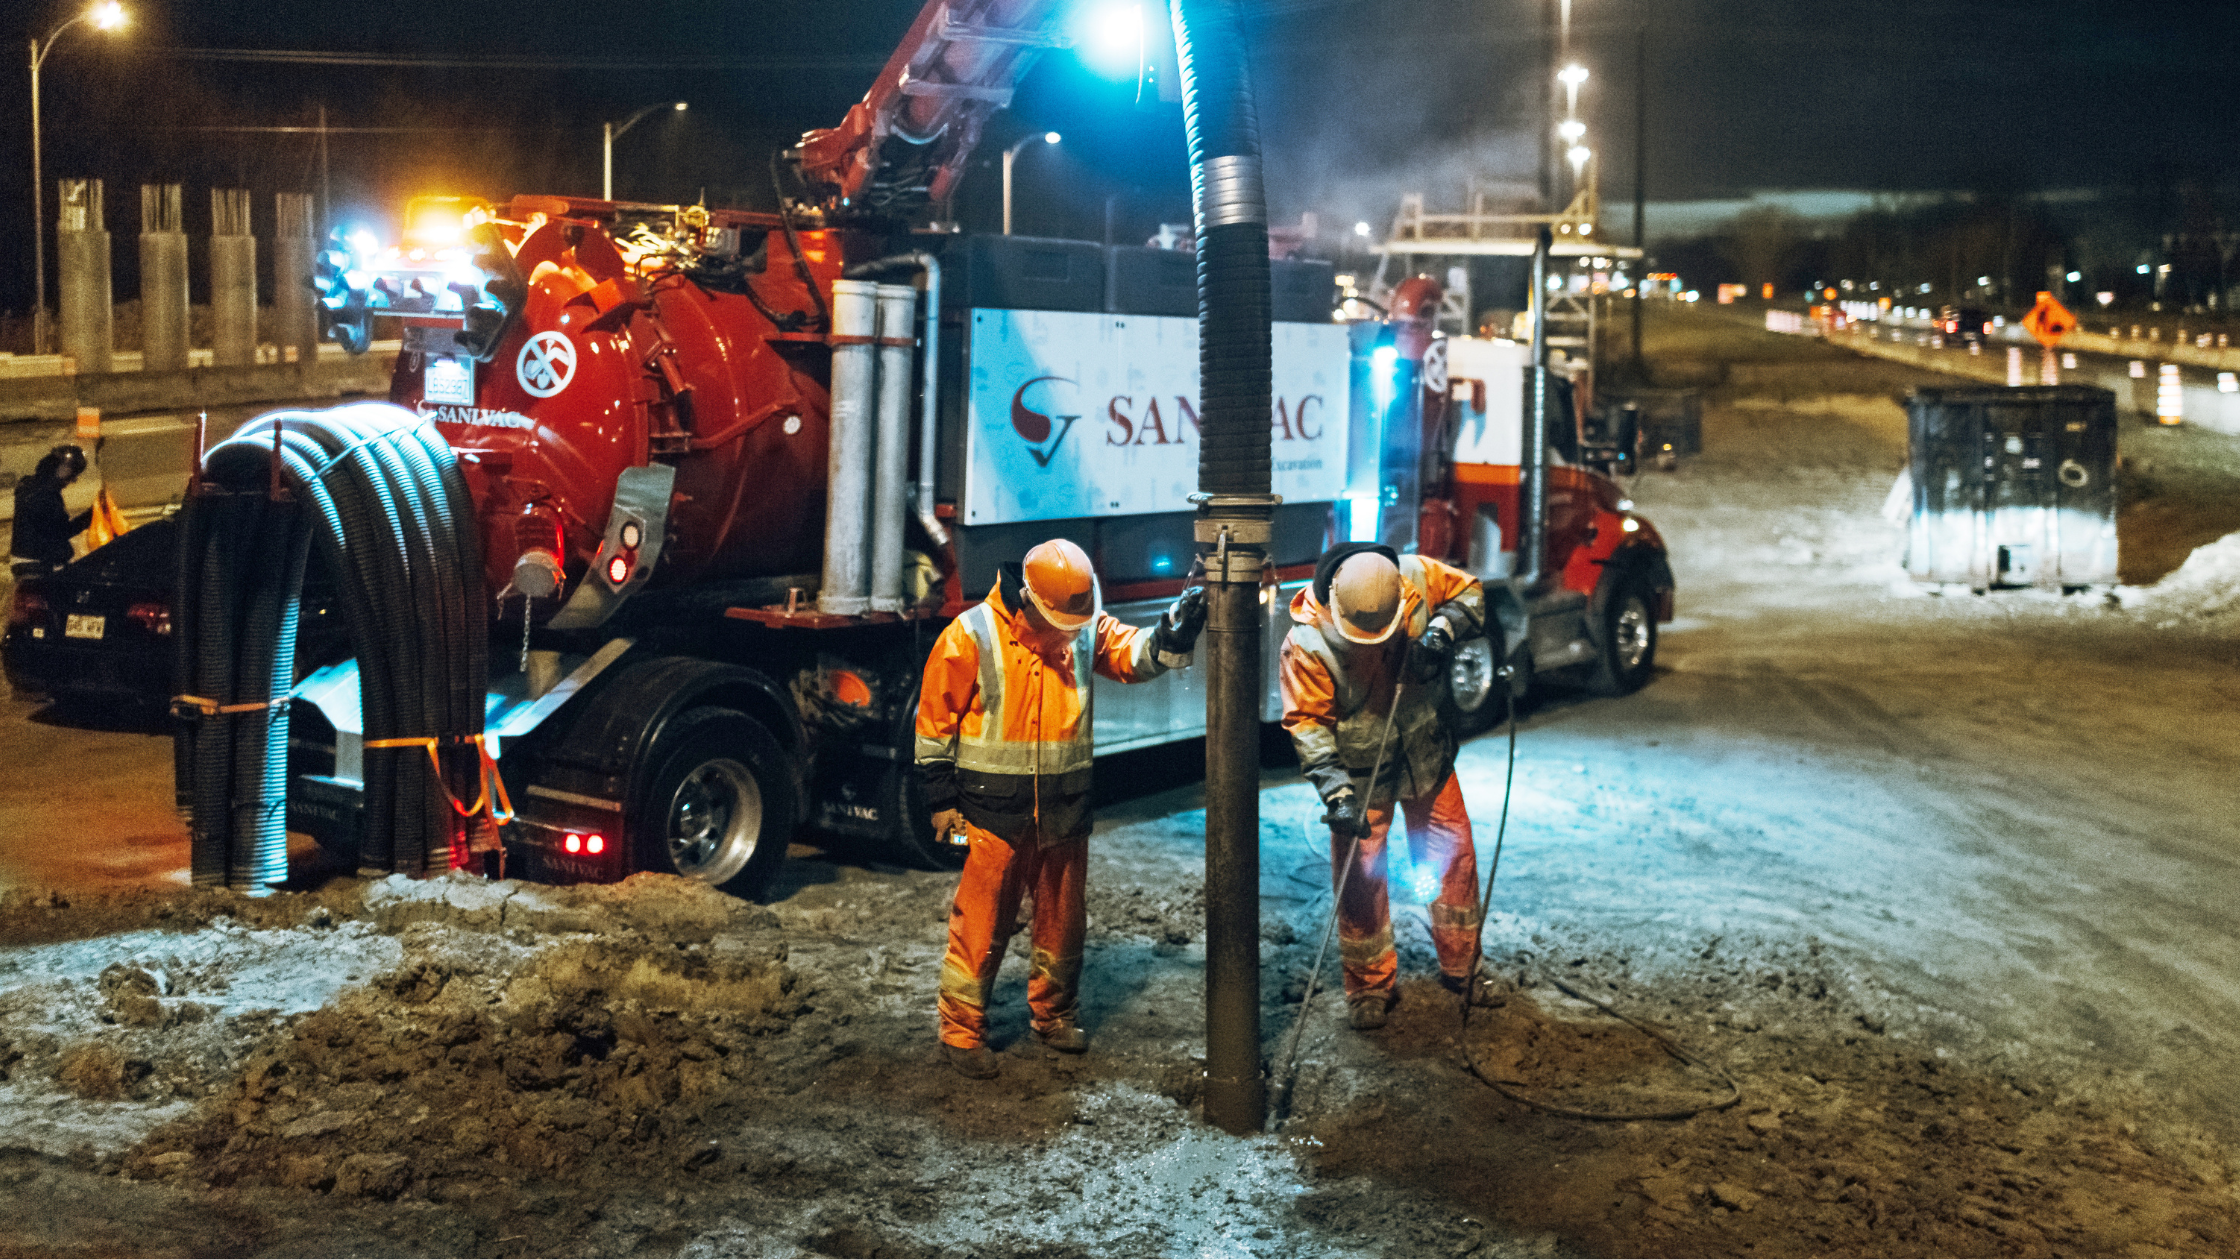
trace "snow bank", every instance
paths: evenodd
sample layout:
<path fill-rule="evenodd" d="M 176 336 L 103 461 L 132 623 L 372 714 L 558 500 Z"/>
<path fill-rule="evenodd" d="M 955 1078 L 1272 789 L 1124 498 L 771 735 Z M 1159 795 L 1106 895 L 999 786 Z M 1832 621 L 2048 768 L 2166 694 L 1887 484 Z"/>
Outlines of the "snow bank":
<path fill-rule="evenodd" d="M 2240 531 L 2194 549 L 2184 564 L 2151 587 L 2121 589 L 2119 596 L 2125 608 L 2140 610 L 2153 619 L 2158 628 L 2170 628 L 2189 623 L 2240 626 Z"/>

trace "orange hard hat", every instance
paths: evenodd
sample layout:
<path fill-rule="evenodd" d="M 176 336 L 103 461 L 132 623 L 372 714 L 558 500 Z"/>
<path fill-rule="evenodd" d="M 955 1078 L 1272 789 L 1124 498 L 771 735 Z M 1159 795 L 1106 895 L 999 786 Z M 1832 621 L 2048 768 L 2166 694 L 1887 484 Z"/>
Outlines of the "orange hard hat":
<path fill-rule="evenodd" d="M 1052 539 L 1036 546 L 1026 554 L 1022 568 L 1027 599 L 1054 628 L 1068 633 L 1081 629 L 1096 613 L 1095 578 L 1089 557 L 1075 544 L 1064 539 Z"/>
<path fill-rule="evenodd" d="M 1386 555 L 1366 550 L 1343 560 L 1330 580 L 1331 610 L 1339 633 L 1349 642 L 1367 645 L 1384 643 L 1400 625 L 1401 579 L 1398 568 Z"/>

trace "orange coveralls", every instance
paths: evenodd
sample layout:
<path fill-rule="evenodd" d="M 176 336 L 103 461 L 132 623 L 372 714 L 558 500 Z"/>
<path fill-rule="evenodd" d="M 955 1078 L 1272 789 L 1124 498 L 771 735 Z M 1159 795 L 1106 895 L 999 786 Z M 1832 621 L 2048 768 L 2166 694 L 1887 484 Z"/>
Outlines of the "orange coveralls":
<path fill-rule="evenodd" d="M 1345 878 L 1337 928 L 1347 997 L 1393 992 L 1398 974 L 1387 888 L 1387 837 L 1396 802 L 1404 816 L 1410 856 L 1420 872 L 1437 875 L 1437 890 L 1429 908 L 1431 934 L 1442 972 L 1458 978 L 1468 975 L 1479 927 L 1474 844 L 1462 795 L 1452 768 L 1457 742 L 1438 712 L 1439 684 L 1409 682 L 1394 719 L 1377 785 L 1369 784 L 1408 644 L 1428 631 L 1432 616 L 1445 612 L 1464 636 L 1484 623 L 1483 586 L 1470 574 L 1432 559 L 1401 556 L 1403 629 L 1381 645 L 1344 642 L 1312 588 L 1298 592 L 1289 608 L 1294 624 L 1281 649 L 1279 673 L 1284 725 L 1299 750 L 1303 769 L 1326 801 L 1339 786 L 1350 784 L 1362 798 L 1372 830 L 1360 843 L 1350 875 L 1343 872 L 1352 837 L 1332 835 L 1332 882 Z"/>
<path fill-rule="evenodd" d="M 942 1042 L 965 1049 L 982 1044 L 986 1008 L 1024 893 L 1031 891 L 1034 906 L 1028 1000 L 1035 1029 L 1046 1032 L 1075 1018 L 1085 925 L 1086 839 L 1092 824 L 1088 798 L 1093 750 L 1091 672 L 1125 683 L 1147 681 L 1188 660 L 1156 652 L 1153 629 L 1129 627 L 1101 610 L 1075 635 L 1035 631 L 1026 619 L 1016 566 L 1006 565 L 985 602 L 944 628 L 926 664 L 916 719 L 916 755 L 932 812 L 957 807 L 964 815 L 970 850 L 951 909 L 937 1004 Z"/>

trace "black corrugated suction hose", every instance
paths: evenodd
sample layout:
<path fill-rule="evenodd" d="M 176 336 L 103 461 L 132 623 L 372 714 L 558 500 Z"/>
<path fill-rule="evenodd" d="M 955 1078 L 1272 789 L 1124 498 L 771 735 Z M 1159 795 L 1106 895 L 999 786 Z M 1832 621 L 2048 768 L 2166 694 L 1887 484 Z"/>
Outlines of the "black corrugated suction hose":
<path fill-rule="evenodd" d="M 286 878 L 287 712 L 267 703 L 292 689 L 304 571 L 314 561 L 328 575 L 359 664 L 364 737 L 369 741 L 435 738 L 441 778 L 423 746 L 377 747 L 364 751 L 364 865 L 417 875 L 445 869 L 464 823 L 450 802 L 476 797 L 480 756 L 469 740 L 481 734 L 488 647 L 484 626 L 485 590 L 470 497 L 448 446 L 419 417 L 385 404 L 359 404 L 321 413 L 284 412 L 261 418 L 208 453 L 200 491 L 187 505 L 179 574 L 179 668 L 182 693 L 234 711 L 188 717 L 179 730 L 180 801 L 191 808 L 194 881 L 259 891 Z M 276 449 L 285 497 L 276 503 L 268 495 Z"/>
<path fill-rule="evenodd" d="M 1261 147 L 1235 5 L 1217 0 L 1175 0 L 1173 11 L 1194 191 L 1201 334 L 1201 490 L 1218 495 L 1265 495 L 1271 488 L 1270 414 L 1272 405 L 1268 236 L 1260 165 Z"/>

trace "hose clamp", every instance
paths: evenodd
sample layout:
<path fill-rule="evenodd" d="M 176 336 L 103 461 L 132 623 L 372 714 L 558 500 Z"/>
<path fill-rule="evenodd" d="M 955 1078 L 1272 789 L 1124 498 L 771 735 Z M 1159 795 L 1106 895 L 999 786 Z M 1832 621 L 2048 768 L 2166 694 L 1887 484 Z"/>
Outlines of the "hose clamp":
<path fill-rule="evenodd" d="M 1265 225 L 1267 221 L 1261 159 L 1255 155 L 1233 155 L 1206 159 L 1192 173 L 1202 232 L 1214 228 L 1235 224 Z"/>

